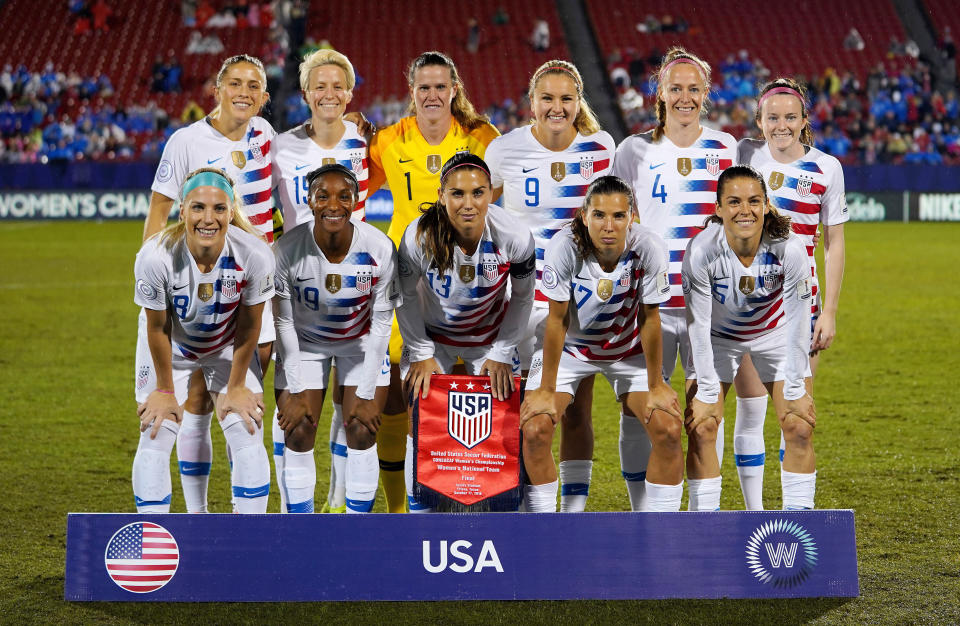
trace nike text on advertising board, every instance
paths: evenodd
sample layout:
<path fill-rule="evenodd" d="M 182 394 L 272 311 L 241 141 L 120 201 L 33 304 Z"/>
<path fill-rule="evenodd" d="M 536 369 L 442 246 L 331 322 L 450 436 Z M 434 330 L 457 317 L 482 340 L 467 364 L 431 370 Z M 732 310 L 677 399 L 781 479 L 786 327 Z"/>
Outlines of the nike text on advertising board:
<path fill-rule="evenodd" d="M 960 221 L 960 194 L 920 194 L 919 199 L 919 210 L 918 215 L 920 221 Z"/>

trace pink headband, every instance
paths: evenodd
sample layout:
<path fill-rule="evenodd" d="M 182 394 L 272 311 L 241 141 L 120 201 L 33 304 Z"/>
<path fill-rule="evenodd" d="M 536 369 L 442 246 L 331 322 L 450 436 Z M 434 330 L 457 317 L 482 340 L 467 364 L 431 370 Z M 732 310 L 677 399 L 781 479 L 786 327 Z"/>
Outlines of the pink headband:
<path fill-rule="evenodd" d="M 702 69 L 698 63 L 687 57 L 678 57 L 664 66 L 659 73 L 659 82 L 663 83 L 663 77 L 670 68 L 679 63 L 687 63 L 693 65 L 698 71 L 702 79 L 705 79 Z"/>
<path fill-rule="evenodd" d="M 456 169 L 458 168 L 467 166 L 479 169 L 484 172 L 489 179 L 491 177 L 490 172 L 486 169 L 476 163 L 469 162 L 467 163 L 462 163 L 452 167 L 441 177 L 441 186 L 444 180 Z"/>
<path fill-rule="evenodd" d="M 804 112 L 806 108 L 804 99 L 798 91 L 789 87 L 776 87 L 768 91 L 761 96 L 758 103 L 758 109 L 762 106 L 763 102 L 770 96 L 778 94 L 783 94 L 792 95 L 799 99 Z"/>
<path fill-rule="evenodd" d="M 561 66 L 550 66 L 542 69 L 536 74 L 533 81 L 534 85 L 545 73 L 552 71 L 558 71 L 566 73 L 573 79 L 577 86 L 578 92 L 582 92 L 582 86 L 576 74 L 568 68 Z"/>

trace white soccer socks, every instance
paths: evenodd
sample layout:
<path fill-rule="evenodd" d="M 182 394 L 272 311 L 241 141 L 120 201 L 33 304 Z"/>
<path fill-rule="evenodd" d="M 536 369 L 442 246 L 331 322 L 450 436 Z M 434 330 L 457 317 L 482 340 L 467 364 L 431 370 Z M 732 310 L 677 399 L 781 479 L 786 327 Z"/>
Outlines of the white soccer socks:
<path fill-rule="evenodd" d="M 231 475 L 232 487 L 236 511 L 240 513 L 266 513 L 270 482 L 270 466 L 263 440 L 262 428 L 256 427 L 254 433 L 250 434 L 243 419 L 237 413 L 230 413 L 220 422 L 227 444 L 230 448 L 233 460 Z"/>
<path fill-rule="evenodd" d="M 569 460 L 559 462 L 559 479 L 561 486 L 561 512 L 583 512 L 588 498 L 592 472 L 593 460 Z"/>
<path fill-rule="evenodd" d="M 676 512 L 680 510 L 683 490 L 683 483 L 672 485 L 668 485 L 652 483 L 645 481 L 646 501 L 646 507 L 640 510 L 648 512 Z"/>
<path fill-rule="evenodd" d="M 621 411 L 619 443 L 620 459 L 622 474 L 625 481 L 632 510 L 637 512 L 645 509 L 645 487 L 646 469 L 652 449 L 652 445 L 640 420 Z"/>
<path fill-rule="evenodd" d="M 379 462 L 376 443 L 371 448 L 364 450 L 348 448 L 346 463 L 345 494 L 347 513 L 369 513 L 373 507 L 379 482 Z"/>
<path fill-rule="evenodd" d="M 722 477 L 718 477 L 702 479 L 687 479 L 689 494 L 688 511 L 715 511 L 720 509 L 720 502 Z"/>
<path fill-rule="evenodd" d="M 416 500 L 413 494 L 414 481 L 413 470 L 414 461 L 413 442 L 412 436 L 408 435 L 406 441 L 406 449 L 404 471 L 405 484 L 408 502 L 409 513 L 428 513 L 434 510 L 430 507 L 424 506 Z"/>
<path fill-rule="evenodd" d="M 316 483 L 316 469 L 313 449 L 301 452 L 293 451 L 289 447 L 285 447 L 283 458 L 283 470 L 281 488 L 285 490 L 285 512 L 290 513 L 314 513 L 314 495 Z"/>
<path fill-rule="evenodd" d="M 781 478 L 783 498 L 783 510 L 800 510 L 813 509 L 816 483 L 816 472 L 810 473 L 793 473 L 781 469 Z"/>
<path fill-rule="evenodd" d="M 329 489 L 327 499 L 327 506 L 331 512 L 340 512 L 345 505 L 345 480 L 348 450 L 347 450 L 345 430 L 343 422 L 342 404 L 333 402 L 333 414 L 329 437 L 329 448 L 331 457 Z"/>
<path fill-rule="evenodd" d="M 287 513 L 286 489 L 283 482 L 285 444 L 285 434 L 279 424 L 279 408 L 275 408 L 272 421 L 271 433 L 273 444 L 273 453 L 274 469 L 278 485 L 278 489 L 280 496 L 280 513 Z"/>
<path fill-rule="evenodd" d="M 536 513 L 552 513 L 557 511 L 557 502 L 558 480 L 549 483 L 537 485 L 525 485 L 523 503 L 525 512 Z"/>
<path fill-rule="evenodd" d="M 188 513 L 206 513 L 209 477 L 212 463 L 212 442 L 210 428 L 213 412 L 201 415 L 184 411 L 176 446 L 182 489 Z"/>
<path fill-rule="evenodd" d="M 176 422 L 164 419 L 160 425 L 156 438 L 150 439 L 150 428 L 141 434 L 132 469 L 132 483 L 136 506 L 138 513 L 169 513 L 172 494 L 170 460 L 179 428 Z"/>
<path fill-rule="evenodd" d="M 721 418 L 719 425 L 718 423 L 715 445 L 716 452 L 718 460 L 718 464 L 722 467 L 722 463 L 725 446 L 724 428 L 725 420 Z"/>
<path fill-rule="evenodd" d="M 767 396 L 747 398 L 737 398 L 736 420 L 734 427 L 734 456 L 746 510 L 763 510 L 762 494 L 765 459 L 765 446 L 763 429 L 767 406 Z"/>

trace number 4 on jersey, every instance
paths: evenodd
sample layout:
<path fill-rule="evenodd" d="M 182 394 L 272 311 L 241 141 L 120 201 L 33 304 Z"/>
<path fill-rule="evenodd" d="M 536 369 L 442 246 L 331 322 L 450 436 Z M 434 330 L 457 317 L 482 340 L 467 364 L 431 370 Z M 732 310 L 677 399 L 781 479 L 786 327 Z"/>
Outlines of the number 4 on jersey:
<path fill-rule="evenodd" d="M 665 189 L 665 185 L 660 184 L 661 174 L 658 173 L 653 184 L 652 191 L 652 198 L 659 198 L 664 205 L 666 202 L 667 194 Z"/>

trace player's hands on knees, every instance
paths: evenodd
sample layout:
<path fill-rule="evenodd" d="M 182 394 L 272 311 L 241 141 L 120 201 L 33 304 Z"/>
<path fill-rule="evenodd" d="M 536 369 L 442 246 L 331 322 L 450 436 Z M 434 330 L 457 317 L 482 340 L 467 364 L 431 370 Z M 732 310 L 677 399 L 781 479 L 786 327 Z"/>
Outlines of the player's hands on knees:
<path fill-rule="evenodd" d="M 357 398 L 357 401 L 351 413 L 348 417 L 348 423 L 354 420 L 358 420 L 374 437 L 378 432 L 381 422 L 381 414 L 378 403 L 374 400 L 370 400 Z"/>
<path fill-rule="evenodd" d="M 795 400 L 787 400 L 784 417 L 781 421 L 785 420 L 788 416 L 793 415 L 801 419 L 809 424 L 811 428 L 815 428 L 816 424 L 816 416 L 814 400 L 809 393 L 805 393 L 803 396 Z"/>
<path fill-rule="evenodd" d="M 279 411 L 278 420 L 278 425 L 285 431 L 290 430 L 298 425 L 305 417 L 316 427 L 316 418 L 312 416 L 306 396 L 304 392 L 289 394 Z"/>
<path fill-rule="evenodd" d="M 558 417 L 556 407 L 555 393 L 541 388 L 529 392 L 525 394 L 525 398 L 520 411 L 520 423 L 521 429 L 530 419 L 542 414 L 549 416 L 555 426 L 558 421 Z"/>
<path fill-rule="evenodd" d="M 495 398 L 500 401 L 505 400 L 509 397 L 514 385 L 512 365 L 491 359 L 487 359 L 483 364 L 479 373 L 480 377 L 489 375 L 492 393 Z"/>
<path fill-rule="evenodd" d="M 828 349 L 833 342 L 836 332 L 836 326 L 835 315 L 824 312 L 818 318 L 813 331 L 813 339 L 811 349 L 812 352 Z"/>
<path fill-rule="evenodd" d="M 682 420 L 682 416 L 678 400 L 677 392 L 665 382 L 661 381 L 650 386 L 647 396 L 643 420 L 648 425 L 655 410 L 662 410 L 678 420 Z"/>
<path fill-rule="evenodd" d="M 149 428 L 151 429 L 150 438 L 155 439 L 163 419 L 169 419 L 171 415 L 178 425 L 182 420 L 182 408 L 178 403 L 173 392 L 154 390 L 148 397 L 145 402 L 139 405 L 137 412 L 140 419 L 140 432 L 144 432 Z"/>
<path fill-rule="evenodd" d="M 432 357 L 425 360 L 411 362 L 404 383 L 404 387 L 407 395 L 413 397 L 415 394 L 422 393 L 421 397 L 426 398 L 429 392 L 431 375 L 443 373 L 437 361 Z"/>
<path fill-rule="evenodd" d="M 221 405 L 217 415 L 221 419 L 231 413 L 237 413 L 244 421 L 249 434 L 254 434 L 257 427 L 262 426 L 264 406 L 262 399 L 257 398 L 246 386 L 229 387 L 221 401 Z"/>
<path fill-rule="evenodd" d="M 690 403 L 690 410 L 685 419 L 685 426 L 688 434 L 696 432 L 701 425 L 712 419 L 718 426 L 722 419 L 723 405 L 721 399 L 714 403 L 705 403 L 694 397 Z"/>

